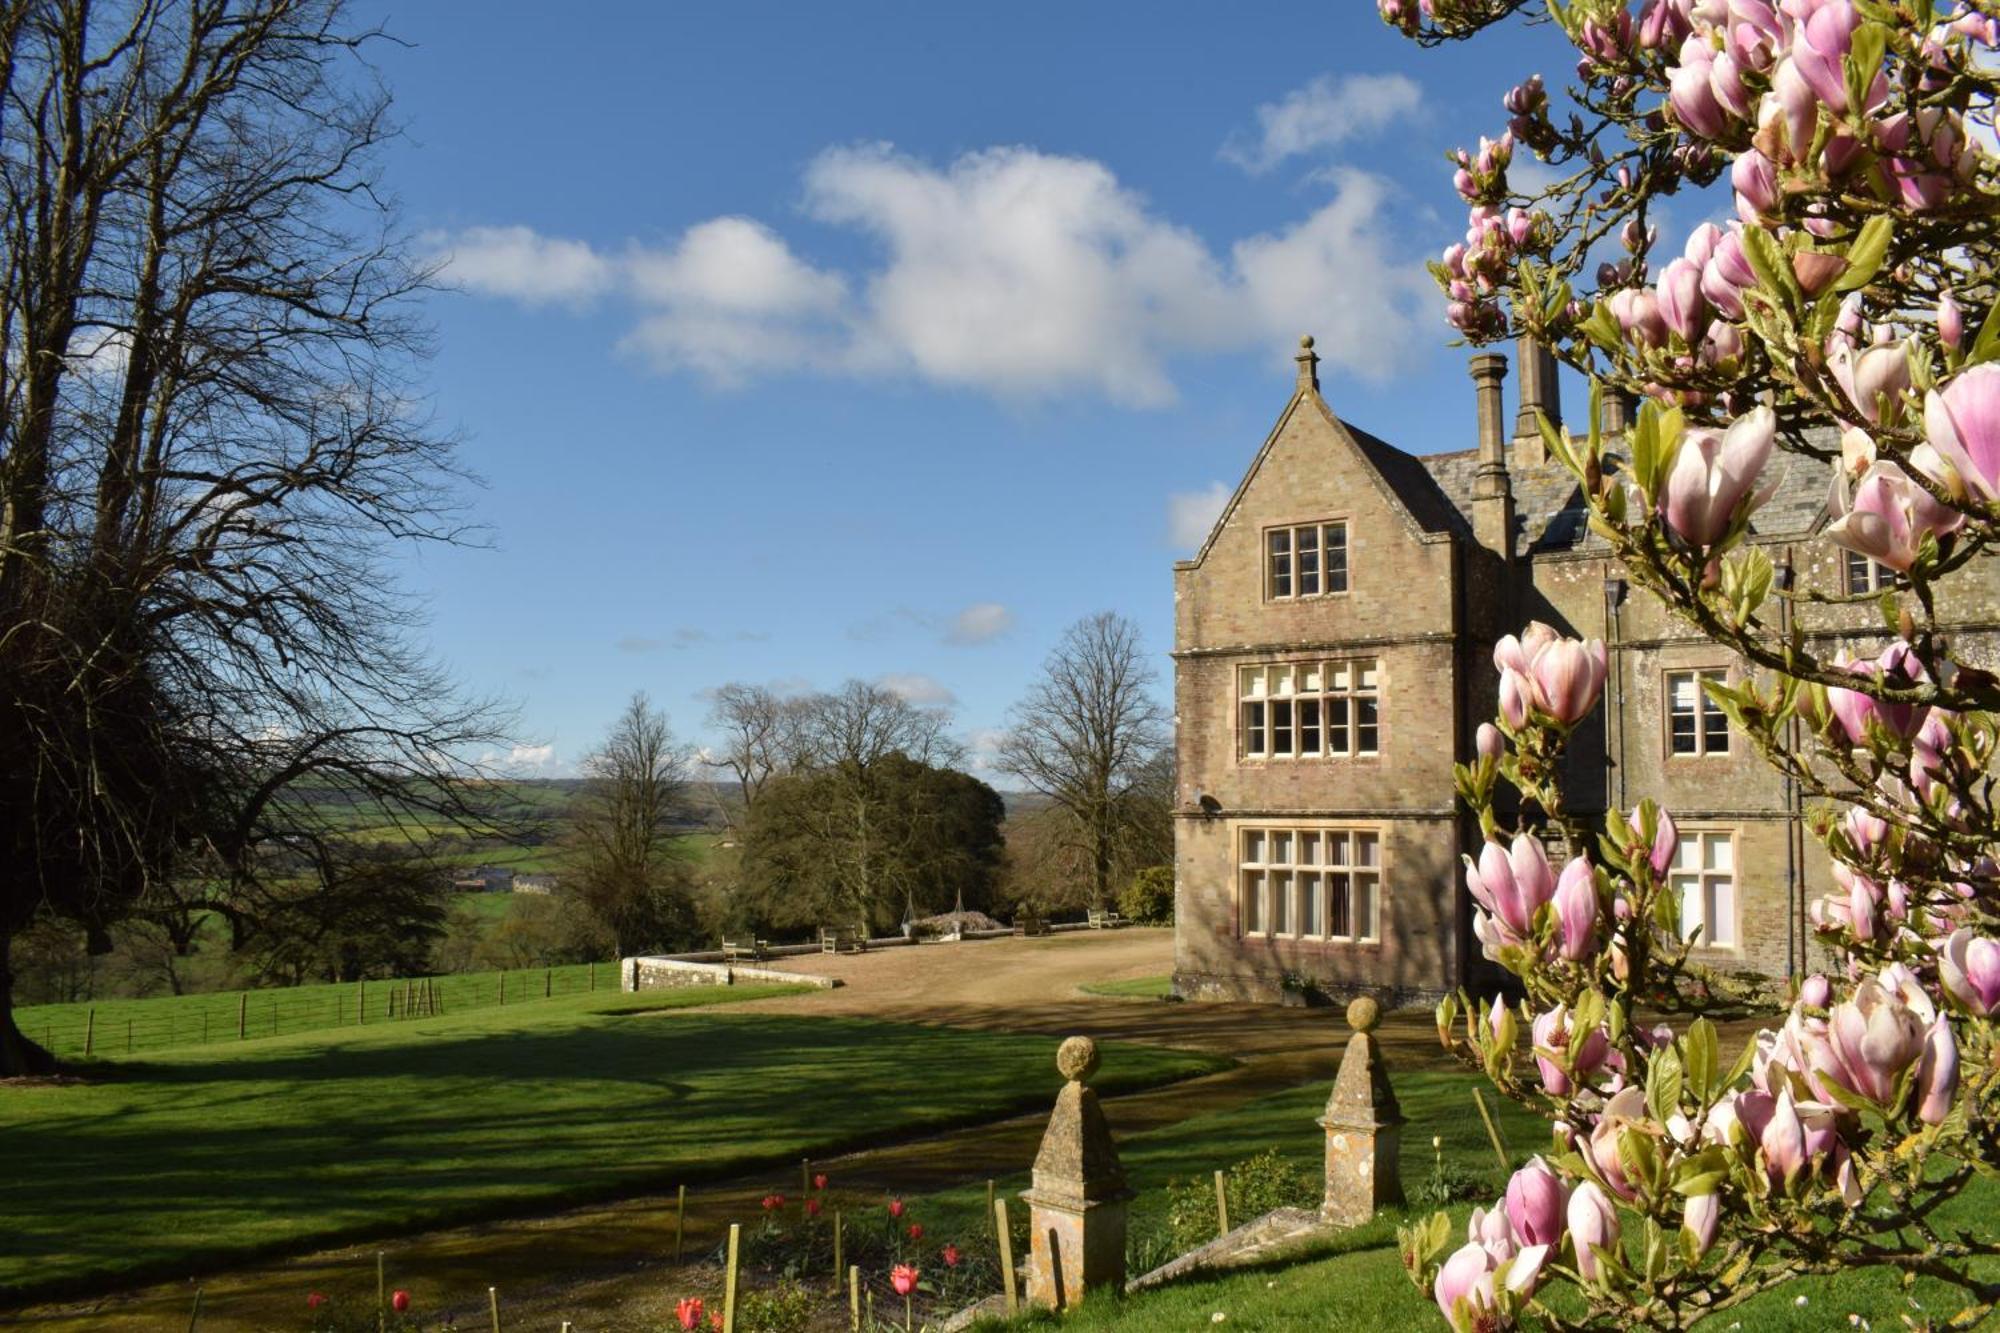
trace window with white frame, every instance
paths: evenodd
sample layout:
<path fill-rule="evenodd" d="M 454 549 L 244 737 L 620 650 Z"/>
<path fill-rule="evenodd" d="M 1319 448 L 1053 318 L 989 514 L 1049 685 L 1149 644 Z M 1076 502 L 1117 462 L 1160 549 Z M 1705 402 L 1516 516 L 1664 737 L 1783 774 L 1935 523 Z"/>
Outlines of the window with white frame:
<path fill-rule="evenodd" d="M 1699 931 L 1699 945 L 1732 949 L 1737 943 L 1737 910 L 1734 871 L 1734 835 L 1726 831 L 1683 831 L 1668 880 L 1670 888 L 1680 896 L 1682 937 L 1691 938 Z"/>
<path fill-rule="evenodd" d="M 1342 594 L 1348 591 L 1348 552 L 1346 523 L 1325 522 L 1270 529 L 1267 533 L 1266 594 L 1273 599 L 1297 599 Z"/>
<path fill-rule="evenodd" d="M 1668 746 L 1670 754 L 1676 756 L 1724 755 L 1730 752 L 1730 740 L 1727 717 L 1702 687 L 1702 680 L 1722 681 L 1726 675 L 1720 669 L 1669 671 L 1665 675 L 1668 715 Z"/>
<path fill-rule="evenodd" d="M 1252 759 L 1338 758 L 1376 755 L 1380 745 L 1380 664 L 1373 660 L 1270 664 L 1239 668 L 1239 754 Z"/>
<path fill-rule="evenodd" d="M 1248 828 L 1240 832 L 1239 882 L 1241 927 L 1243 934 L 1316 941 L 1373 942 L 1379 939 L 1382 860 L 1380 832 L 1375 830 L 1308 827 L 1300 828 Z"/>
<path fill-rule="evenodd" d="M 1871 594 L 1894 588 L 1902 582 L 1901 576 L 1892 568 L 1857 552 L 1845 551 L 1844 556 L 1844 571 L 1846 590 L 1849 594 Z"/>

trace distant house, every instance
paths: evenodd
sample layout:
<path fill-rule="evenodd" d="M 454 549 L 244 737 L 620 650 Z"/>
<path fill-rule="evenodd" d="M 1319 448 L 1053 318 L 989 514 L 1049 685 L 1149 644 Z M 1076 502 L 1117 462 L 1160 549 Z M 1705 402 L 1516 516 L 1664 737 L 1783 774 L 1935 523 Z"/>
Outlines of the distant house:
<path fill-rule="evenodd" d="M 517 893 L 548 895 L 558 887 L 559 877 L 553 873 L 514 875 L 512 883 L 512 891 Z"/>
<path fill-rule="evenodd" d="M 451 891 L 459 893 L 481 893 L 489 891 L 487 881 L 481 878 L 465 877 L 457 877 L 452 880 L 450 885 Z"/>
<path fill-rule="evenodd" d="M 459 882 L 468 886 L 476 882 L 482 883 L 483 888 L 476 888 L 471 891 L 500 892 L 513 892 L 516 875 L 512 869 L 501 867 L 479 866 L 459 877 Z"/>

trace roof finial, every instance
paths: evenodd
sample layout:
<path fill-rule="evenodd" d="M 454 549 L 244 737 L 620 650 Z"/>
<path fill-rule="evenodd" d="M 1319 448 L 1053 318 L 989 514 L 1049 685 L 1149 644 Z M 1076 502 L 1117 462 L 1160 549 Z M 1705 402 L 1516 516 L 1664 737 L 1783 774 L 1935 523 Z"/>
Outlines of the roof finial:
<path fill-rule="evenodd" d="M 1302 392 L 1317 392 L 1319 387 L 1316 371 L 1317 364 L 1320 359 L 1314 349 L 1314 337 L 1310 334 L 1302 334 L 1299 340 L 1300 351 L 1295 358 L 1298 365 L 1298 389 Z"/>

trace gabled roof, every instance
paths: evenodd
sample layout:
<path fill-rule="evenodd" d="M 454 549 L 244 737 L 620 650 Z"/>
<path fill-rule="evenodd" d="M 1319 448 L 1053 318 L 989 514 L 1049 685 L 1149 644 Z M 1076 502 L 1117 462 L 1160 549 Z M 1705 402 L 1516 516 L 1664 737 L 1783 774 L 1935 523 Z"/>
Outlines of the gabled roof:
<path fill-rule="evenodd" d="M 1393 510 L 1399 514 L 1412 534 L 1423 540 L 1441 540 L 1456 532 L 1470 535 L 1469 525 L 1459 517 L 1450 502 L 1425 474 L 1417 458 L 1365 431 L 1346 424 L 1330 409 L 1316 388 L 1296 390 L 1216 519 L 1201 546 L 1191 559 L 1177 563 L 1177 568 L 1194 568 L 1203 563 L 1294 414 L 1302 410 L 1317 412 L 1368 466 L 1367 471 L 1377 490 Z"/>

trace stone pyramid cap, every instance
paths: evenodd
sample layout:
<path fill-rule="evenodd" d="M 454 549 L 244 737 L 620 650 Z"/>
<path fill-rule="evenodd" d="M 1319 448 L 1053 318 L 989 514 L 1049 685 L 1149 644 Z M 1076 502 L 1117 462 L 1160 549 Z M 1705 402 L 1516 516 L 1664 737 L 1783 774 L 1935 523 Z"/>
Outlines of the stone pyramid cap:
<path fill-rule="evenodd" d="M 1375 1000 L 1364 996 L 1350 1003 L 1347 1018 L 1355 1034 L 1349 1038 L 1321 1124 L 1331 1128 L 1372 1129 L 1404 1122 L 1373 1032 L 1379 1021 L 1379 1006 Z"/>
<path fill-rule="evenodd" d="M 1057 1057 L 1058 1067 L 1068 1081 L 1059 1095 L 1033 1168 L 1032 1192 L 1046 1199 L 1084 1204 L 1125 1197 L 1125 1175 L 1095 1092 L 1083 1082 L 1097 1069 L 1098 1055 L 1094 1041 L 1086 1037 L 1073 1037 L 1063 1042 Z"/>

